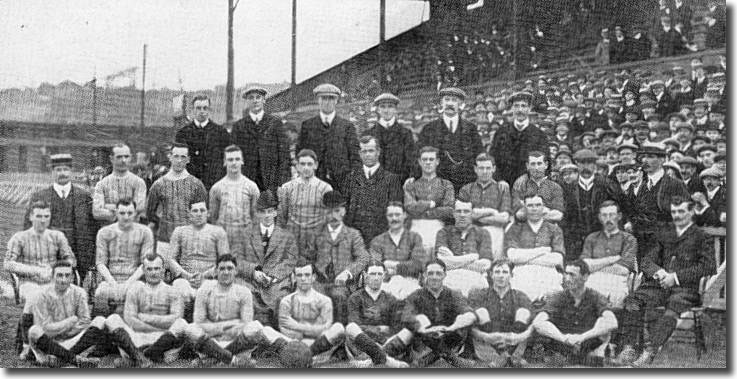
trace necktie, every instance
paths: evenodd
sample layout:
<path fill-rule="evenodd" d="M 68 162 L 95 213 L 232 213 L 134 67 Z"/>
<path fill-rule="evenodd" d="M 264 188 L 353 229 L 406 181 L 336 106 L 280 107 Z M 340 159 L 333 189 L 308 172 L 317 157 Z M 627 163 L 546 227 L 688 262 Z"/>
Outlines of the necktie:
<path fill-rule="evenodd" d="M 64 199 L 66 198 L 66 191 L 62 189 L 61 192 L 61 198 Z"/>
<path fill-rule="evenodd" d="M 649 178 L 648 185 L 648 190 L 652 190 L 653 186 L 654 188 L 654 183 L 652 179 L 653 178 Z"/>
<path fill-rule="evenodd" d="M 454 133 L 454 124 L 453 120 L 449 120 L 449 129 L 451 133 Z"/>

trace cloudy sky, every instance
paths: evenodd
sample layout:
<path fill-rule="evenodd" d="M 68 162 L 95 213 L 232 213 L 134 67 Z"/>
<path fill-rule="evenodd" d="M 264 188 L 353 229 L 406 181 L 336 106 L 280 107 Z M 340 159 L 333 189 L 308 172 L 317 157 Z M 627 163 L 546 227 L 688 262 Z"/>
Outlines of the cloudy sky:
<path fill-rule="evenodd" d="M 127 68 L 142 65 L 142 44 L 148 44 L 146 88 L 178 88 L 180 75 L 184 89 L 192 90 L 208 88 L 225 83 L 227 68 L 227 0 L 128 0 L 124 1 L 82 0 L 45 1 L 39 0 L 5 0 L 0 7 L 0 32 L 3 37 L 5 48 L 0 56 L 0 88 L 19 87 L 35 87 L 44 82 L 56 84 L 67 79 L 82 84 L 91 79 L 96 71 L 98 80 Z M 357 53 L 377 44 L 379 39 L 379 0 L 298 0 L 298 26 L 297 81 L 301 81 Z M 291 19 L 291 0 L 240 0 L 235 16 L 234 37 L 236 86 L 249 82 L 277 82 L 290 80 Z M 428 18 L 428 7 L 424 1 L 410 0 L 387 0 L 387 38 L 400 33 Z"/>

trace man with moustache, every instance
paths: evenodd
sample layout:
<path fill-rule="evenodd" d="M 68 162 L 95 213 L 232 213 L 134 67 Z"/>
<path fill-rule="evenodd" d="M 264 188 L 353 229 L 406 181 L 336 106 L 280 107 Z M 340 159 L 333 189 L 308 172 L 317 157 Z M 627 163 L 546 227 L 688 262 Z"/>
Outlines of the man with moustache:
<path fill-rule="evenodd" d="M 554 222 L 558 222 L 562 220 L 564 216 L 565 206 L 562 188 L 559 184 L 547 177 L 548 163 L 544 154 L 539 151 L 530 151 L 527 156 L 527 173 L 519 177 L 514 183 L 512 187 L 512 209 L 516 211 L 515 215 L 517 219 L 524 220 L 525 215 L 524 198 L 527 194 L 535 193 L 540 195 L 544 202 L 544 216 L 547 221 Z"/>
<path fill-rule="evenodd" d="M 415 168 L 416 146 L 411 131 L 399 124 L 397 116 L 397 109 L 400 99 L 391 93 L 382 93 L 373 100 L 376 107 L 379 118 L 377 124 L 367 131 L 366 134 L 376 136 L 381 152 L 379 159 L 379 163 L 384 169 L 397 175 L 402 183 L 411 175 Z"/>
<path fill-rule="evenodd" d="M 471 221 L 472 203 L 466 200 L 456 199 L 454 209 L 455 224 L 443 227 L 437 234 L 436 241 L 436 257 L 446 263 L 448 270 L 463 268 L 483 273 L 489 269 L 492 259 L 491 240 L 488 232 L 484 229 L 474 225 Z"/>
<path fill-rule="evenodd" d="M 462 119 L 460 115 L 466 96 L 465 92 L 457 88 L 450 87 L 439 90 L 441 101 L 442 117 L 424 126 L 418 138 L 418 146 L 432 146 L 439 149 L 439 164 L 437 170 L 438 177 L 451 181 L 456 192 L 464 185 L 476 180 L 473 169 L 475 157 L 484 150 L 476 125 Z"/>
<path fill-rule="evenodd" d="M 596 220 L 599 207 L 605 200 L 615 200 L 617 196 L 612 184 L 607 178 L 595 173 L 596 169 L 597 155 L 589 149 L 582 149 L 575 153 L 574 158 L 579 170 L 579 176 L 577 181 L 571 184 L 563 185 L 563 189 L 565 204 L 565 216 L 561 223 L 561 228 L 564 232 L 564 237 L 566 244 L 566 259 L 570 261 L 578 258 L 581 253 L 585 237 L 598 229 Z"/>
<path fill-rule="evenodd" d="M 255 182 L 260 191 L 268 189 L 274 191 L 280 186 L 291 179 L 290 143 L 285 131 L 281 120 L 273 115 L 265 112 L 264 108 L 267 92 L 264 88 L 257 86 L 249 86 L 242 95 L 246 102 L 246 111 L 244 117 L 233 125 L 233 143 L 238 146 L 244 154 L 242 171 L 244 175 Z"/>
<path fill-rule="evenodd" d="M 649 248 L 642 259 L 643 283 L 625 299 L 624 313 L 621 318 L 621 328 L 623 348 L 617 360 L 621 364 L 631 364 L 636 367 L 642 367 L 652 362 L 661 348 L 675 329 L 679 315 L 702 302 L 698 291 L 700 281 L 703 276 L 715 274 L 716 268 L 713 251 L 713 238 L 707 235 L 693 223 L 694 205 L 687 197 L 673 197 L 670 201 L 670 211 L 673 222 L 669 223 L 654 236 Z M 643 328 L 643 317 L 646 309 L 665 305 L 666 311 L 650 326 L 641 355 L 635 360 L 637 356 L 635 348 Z"/>
<path fill-rule="evenodd" d="M 497 179 L 510 183 L 514 183 L 518 177 L 524 174 L 526 169 L 525 165 L 530 151 L 545 151 L 548 144 L 548 137 L 530 120 L 529 115 L 532 98 L 531 94 L 524 92 L 519 92 L 512 95 L 508 100 L 514 114 L 514 121 L 501 127 L 496 133 L 490 149 L 497 163 Z"/>
<path fill-rule="evenodd" d="M 94 220 L 93 211 L 93 201 L 89 192 L 71 182 L 72 168 L 72 156 L 68 154 L 55 154 L 50 157 L 53 184 L 32 194 L 29 200 L 29 205 L 24 218 L 24 229 L 31 228 L 31 204 L 41 201 L 50 204 L 51 218 L 48 228 L 62 231 L 77 259 L 77 268 L 80 278 L 80 282 L 83 282 L 89 270 L 94 269 L 94 243 L 99 224 Z"/>
<path fill-rule="evenodd" d="M 695 194 L 697 192 L 705 193 L 703 182 L 699 177 L 700 166 L 698 161 L 693 156 L 685 156 L 675 161 L 678 163 L 683 181 L 691 195 Z"/>
<path fill-rule="evenodd" d="M 638 252 L 638 263 L 649 250 L 658 230 L 667 225 L 672 220 L 669 208 L 670 200 L 675 197 L 688 198 L 688 190 L 682 181 L 666 175 L 662 166 L 664 162 L 665 152 L 660 148 L 653 146 L 644 146 L 638 153 L 638 157 L 642 163 L 642 169 L 645 176 L 639 186 L 631 186 L 632 195 L 631 206 L 628 210 L 627 219 L 629 220 L 624 227 L 626 231 L 633 233 L 640 245 Z"/>
<path fill-rule="evenodd" d="M 430 258 L 423 246 L 423 241 L 419 234 L 406 228 L 407 213 L 402 202 L 389 202 L 386 208 L 386 215 L 388 230 L 374 238 L 370 243 L 369 251 L 371 258 L 382 262 L 385 269 L 385 276 L 390 277 L 397 275 L 408 277 L 418 277 L 426 263 Z"/>
<path fill-rule="evenodd" d="M 727 201 L 727 192 L 722 183 L 724 174 L 717 166 L 713 166 L 701 172 L 699 176 L 703 183 L 705 191 L 694 193 L 691 198 L 696 203 L 695 210 L 695 221 L 699 226 L 726 227 Z"/>
<path fill-rule="evenodd" d="M 245 248 L 246 240 L 246 230 L 251 226 L 255 213 L 256 205 L 260 192 L 256 183 L 242 173 L 242 168 L 244 164 L 243 151 L 238 146 L 230 145 L 224 149 L 224 164 L 226 168 L 226 176 L 213 185 L 209 194 L 209 201 L 210 219 L 213 224 L 220 226 L 227 232 L 230 250 L 236 254 L 241 254 Z"/>
<path fill-rule="evenodd" d="M 358 230 L 367 244 L 376 236 L 385 230 L 387 226 L 384 211 L 389 201 L 402 201 L 403 193 L 399 176 L 386 170 L 379 162 L 379 158 L 383 153 L 379 146 L 378 139 L 371 135 L 366 135 L 359 138 L 360 154 L 362 162 L 362 168 L 354 171 L 349 175 L 344 186 L 347 203 L 347 211 L 345 219 L 346 224 Z"/>
<path fill-rule="evenodd" d="M 104 177 L 94 186 L 93 203 L 93 212 L 94 218 L 104 225 L 112 224 L 115 220 L 115 215 L 116 205 L 118 201 L 123 200 L 132 201 L 136 204 L 137 216 L 145 215 L 146 205 L 147 190 L 145 181 L 130 171 L 131 163 L 131 152 L 129 146 L 125 144 L 120 143 L 113 145 L 110 157 L 113 169 L 112 173 Z"/>
<path fill-rule="evenodd" d="M 320 114 L 303 122 L 301 128 L 296 150 L 308 149 L 314 151 L 317 160 L 320 164 L 317 168 L 315 176 L 331 185 L 331 187 L 344 193 L 343 185 L 347 177 L 353 169 L 359 169 L 361 165 L 358 142 L 355 126 L 349 121 L 337 116 L 336 106 L 342 92 L 339 88 L 326 82 L 316 87 L 313 91 L 317 98 Z"/>
<path fill-rule="evenodd" d="M 230 136 L 224 128 L 210 119 L 211 100 L 205 95 L 198 95 L 193 98 L 192 103 L 195 113 L 194 119 L 178 131 L 175 136 L 175 142 L 183 144 L 188 147 L 190 159 L 187 163 L 186 170 L 194 177 L 201 180 L 207 190 L 223 176 L 223 167 L 221 163 L 224 148 L 230 144 Z"/>

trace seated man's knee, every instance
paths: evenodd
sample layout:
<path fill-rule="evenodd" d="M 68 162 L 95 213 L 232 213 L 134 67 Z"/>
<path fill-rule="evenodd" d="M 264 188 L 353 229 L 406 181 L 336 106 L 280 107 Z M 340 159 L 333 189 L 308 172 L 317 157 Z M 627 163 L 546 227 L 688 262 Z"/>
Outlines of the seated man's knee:
<path fill-rule="evenodd" d="M 106 324 L 106 318 L 101 316 L 96 316 L 91 322 L 90 327 L 95 327 L 99 329 L 104 329 Z"/>
<path fill-rule="evenodd" d="M 255 320 L 248 322 L 244 328 L 243 329 L 243 334 L 248 337 L 256 335 L 264 329 L 264 327 L 262 323 L 256 320 Z"/>
<path fill-rule="evenodd" d="M 363 332 L 361 328 L 355 323 L 351 322 L 345 328 L 345 333 L 348 337 L 353 338 L 357 337 L 359 334 Z"/>
<path fill-rule="evenodd" d="M 45 333 L 42 327 L 38 326 L 39 325 L 34 325 L 29 329 L 28 333 L 28 337 L 30 342 L 34 343 L 40 339 L 44 334 Z"/>
<path fill-rule="evenodd" d="M 176 337 L 186 337 L 192 340 L 194 340 L 201 335 L 205 334 L 204 330 L 195 323 L 189 324 L 185 319 L 179 318 L 169 327 L 168 331 Z"/>
<path fill-rule="evenodd" d="M 345 334 L 345 330 L 344 326 L 340 323 L 335 322 L 330 328 L 323 332 L 323 335 L 331 342 L 335 342 L 340 340 Z"/>
<path fill-rule="evenodd" d="M 105 322 L 105 326 L 108 330 L 112 331 L 119 328 L 125 327 L 126 324 L 120 315 L 114 313 L 107 317 L 104 322 Z"/>

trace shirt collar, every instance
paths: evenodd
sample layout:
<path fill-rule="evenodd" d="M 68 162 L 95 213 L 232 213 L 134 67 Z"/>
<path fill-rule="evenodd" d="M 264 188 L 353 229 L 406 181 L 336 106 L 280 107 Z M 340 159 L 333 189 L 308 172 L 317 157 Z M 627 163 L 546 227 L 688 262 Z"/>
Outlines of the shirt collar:
<path fill-rule="evenodd" d="M 593 175 L 588 179 L 586 179 L 579 175 L 579 183 L 580 187 L 587 191 L 590 190 L 593 185 L 595 177 L 595 175 Z"/>
<path fill-rule="evenodd" d="M 329 225 L 331 224 L 326 224 L 329 232 L 332 234 L 337 234 L 341 232 L 343 225 L 343 223 L 342 222 L 339 226 L 334 229 Z"/>
<path fill-rule="evenodd" d="M 335 111 L 330 114 L 325 114 L 321 112 L 320 113 L 320 117 L 323 122 L 327 121 L 327 124 L 332 124 L 333 121 L 336 115 L 336 113 Z"/>
<path fill-rule="evenodd" d="M 272 236 L 273 234 L 274 228 L 274 224 L 270 225 L 269 227 L 265 227 L 263 224 L 259 223 L 260 227 L 261 234 L 267 234 L 268 236 Z"/>
<path fill-rule="evenodd" d="M 676 228 L 676 233 L 678 237 L 682 236 L 693 224 L 693 222 L 690 222 L 687 226 L 681 229 L 677 227 Z"/>
<path fill-rule="evenodd" d="M 56 193 L 61 197 L 61 194 L 62 190 L 63 190 L 67 197 L 70 193 L 71 187 L 71 182 L 70 182 L 65 185 L 60 185 L 56 183 L 53 183 L 53 187 Z"/>
<path fill-rule="evenodd" d="M 365 175 L 370 176 L 374 174 L 378 169 L 380 165 L 378 163 L 372 167 L 368 167 L 364 165 L 363 166 L 363 170 Z"/>
<path fill-rule="evenodd" d="M 251 113 L 249 111 L 250 118 L 256 123 L 260 122 L 262 119 L 265 113 L 263 109 L 258 113 L 257 114 Z"/>
<path fill-rule="evenodd" d="M 707 189 L 708 200 L 712 200 L 715 195 L 719 190 L 721 187 L 722 186 L 717 186 L 712 191 L 708 191 Z"/>
<path fill-rule="evenodd" d="M 603 230 L 604 235 L 608 238 L 612 238 L 611 237 L 616 235 L 620 233 L 620 230 L 618 229 L 617 228 L 614 232 L 610 233 L 605 230 Z"/>
<path fill-rule="evenodd" d="M 459 117 L 457 113 L 454 117 L 449 117 L 444 114 L 443 115 L 443 119 L 446 126 L 450 125 L 451 120 L 456 128 L 458 128 L 457 127 L 459 123 Z"/>
<path fill-rule="evenodd" d="M 661 169 L 651 175 L 648 175 L 648 180 L 650 180 L 651 178 L 653 186 L 656 185 L 657 185 L 664 175 L 664 171 L 661 167 Z"/>
<path fill-rule="evenodd" d="M 541 220 L 536 223 L 531 222 L 533 221 L 528 220 L 527 223 L 529 227 L 533 230 L 533 232 L 537 233 L 540 229 L 541 228 L 544 221 L 544 219 L 539 219 Z"/>
<path fill-rule="evenodd" d="M 390 126 L 394 125 L 395 121 L 396 121 L 396 117 L 395 117 L 390 120 L 379 119 L 379 124 L 385 128 L 389 128 Z"/>
<path fill-rule="evenodd" d="M 196 127 L 202 128 L 206 127 L 209 123 L 210 120 L 208 118 L 207 120 L 201 123 L 196 120 L 193 120 L 194 123 Z"/>
<path fill-rule="evenodd" d="M 529 125 L 529 118 L 526 118 L 524 121 L 520 122 L 518 122 L 515 118 L 514 123 L 515 128 L 519 131 L 522 131 L 526 129 Z"/>

